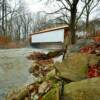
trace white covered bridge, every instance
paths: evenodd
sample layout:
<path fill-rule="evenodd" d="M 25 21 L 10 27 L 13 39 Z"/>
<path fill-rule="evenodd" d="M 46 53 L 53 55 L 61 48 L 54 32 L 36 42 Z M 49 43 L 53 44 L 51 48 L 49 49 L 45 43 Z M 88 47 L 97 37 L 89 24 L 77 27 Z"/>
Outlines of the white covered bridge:
<path fill-rule="evenodd" d="M 51 49 L 55 48 L 58 49 L 62 48 L 64 41 L 64 40 L 68 33 L 68 28 L 69 30 L 68 26 L 62 26 L 60 27 L 59 27 L 48 29 L 38 32 L 30 34 L 30 42 L 31 46 L 38 48 L 53 48 Z"/>

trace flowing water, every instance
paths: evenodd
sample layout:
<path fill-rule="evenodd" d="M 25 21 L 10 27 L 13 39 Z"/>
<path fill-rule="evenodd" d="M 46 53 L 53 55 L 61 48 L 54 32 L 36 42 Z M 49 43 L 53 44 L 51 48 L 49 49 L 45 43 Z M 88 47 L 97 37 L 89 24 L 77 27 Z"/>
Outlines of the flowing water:
<path fill-rule="evenodd" d="M 4 98 L 8 92 L 12 90 L 16 90 L 16 89 L 21 87 L 22 86 L 26 84 L 31 83 L 35 81 L 35 77 L 31 76 L 29 72 L 28 71 L 29 67 L 31 67 L 32 61 L 27 60 L 26 56 L 32 52 L 33 51 L 38 51 L 32 48 L 23 48 L 21 49 L 0 49 L 0 100 L 4 100 Z"/>

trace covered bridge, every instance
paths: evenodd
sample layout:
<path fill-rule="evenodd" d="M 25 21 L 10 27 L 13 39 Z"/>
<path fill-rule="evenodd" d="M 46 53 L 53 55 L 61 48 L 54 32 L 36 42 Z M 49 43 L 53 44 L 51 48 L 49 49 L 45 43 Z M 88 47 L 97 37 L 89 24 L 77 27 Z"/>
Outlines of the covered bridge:
<path fill-rule="evenodd" d="M 30 34 L 30 44 L 32 47 L 39 48 L 44 48 L 57 49 L 61 49 L 63 46 L 65 39 L 68 35 L 69 27 L 66 25 L 58 27 L 55 28 L 51 28 L 41 31 Z"/>

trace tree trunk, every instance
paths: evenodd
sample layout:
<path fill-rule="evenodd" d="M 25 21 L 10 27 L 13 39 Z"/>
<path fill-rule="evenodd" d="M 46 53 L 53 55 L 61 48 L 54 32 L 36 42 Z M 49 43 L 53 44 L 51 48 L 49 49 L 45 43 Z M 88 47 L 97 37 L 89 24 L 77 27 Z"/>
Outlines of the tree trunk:
<path fill-rule="evenodd" d="M 86 32 L 89 32 L 89 13 L 87 13 L 86 20 Z"/>
<path fill-rule="evenodd" d="M 21 31 L 20 33 L 21 30 L 21 26 L 19 26 L 18 29 L 18 38 L 19 42 L 20 40 Z"/>
<path fill-rule="evenodd" d="M 5 35 L 5 31 L 4 24 L 5 20 L 4 16 L 5 12 L 5 0 L 3 0 L 2 3 L 2 34 Z"/>
<path fill-rule="evenodd" d="M 9 35 L 7 33 L 7 16 L 5 16 L 5 36 Z M 7 7 L 6 0 L 5 1 L 5 15 L 7 15 Z"/>
<path fill-rule="evenodd" d="M 76 40 L 76 34 L 75 36 L 76 30 L 76 26 L 75 21 L 76 23 L 76 18 L 77 6 L 78 0 L 77 3 L 73 3 L 71 7 L 71 12 L 70 25 L 71 37 L 71 44 L 75 44 Z"/>
<path fill-rule="evenodd" d="M 71 37 L 70 35 L 71 39 L 71 44 L 75 44 L 76 40 L 76 37 L 75 32 L 76 34 L 75 30 L 76 32 L 75 28 L 71 27 Z"/>

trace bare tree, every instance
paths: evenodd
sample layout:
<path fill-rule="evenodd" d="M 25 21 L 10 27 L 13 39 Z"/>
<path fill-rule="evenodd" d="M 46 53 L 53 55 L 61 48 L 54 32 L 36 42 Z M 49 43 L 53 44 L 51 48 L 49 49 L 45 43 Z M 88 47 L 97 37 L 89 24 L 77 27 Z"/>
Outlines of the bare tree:
<path fill-rule="evenodd" d="M 35 23 L 35 27 L 37 31 L 39 31 L 45 29 L 46 24 L 47 22 L 47 18 L 45 13 L 43 12 L 38 12 L 36 15 L 35 21 L 34 25 Z"/>
<path fill-rule="evenodd" d="M 81 0 L 55 0 L 57 4 L 57 6 L 59 1 L 60 5 L 59 9 L 53 12 L 49 13 L 46 14 L 55 14 L 61 12 L 59 13 L 63 15 L 62 16 L 66 17 L 66 21 L 65 19 L 66 23 L 67 24 L 68 24 L 70 28 L 71 34 L 70 38 L 71 36 L 71 44 L 74 44 L 76 40 L 75 39 L 76 35 L 75 37 L 76 27 L 76 26 L 78 22 L 78 21 L 81 17 L 81 16 L 83 13 L 86 7 L 90 2 L 92 0 L 86 0 L 86 2 L 82 8 L 82 9 L 79 14 L 78 10 L 77 12 L 77 8 L 79 4 L 79 2 Z M 54 1 L 53 0 L 49 0 L 50 3 Z"/>
<path fill-rule="evenodd" d="M 2 33 L 2 35 L 7 36 L 7 35 L 8 30 L 7 32 L 8 27 L 7 23 L 8 24 L 9 15 L 13 13 L 11 10 L 11 8 L 9 4 L 8 5 L 8 0 L 1 0 L 0 5 L 0 9 L 1 7 L 0 12 L 0 24 L 2 28 L 1 32 L 0 33 Z"/>
<path fill-rule="evenodd" d="M 32 20 L 31 19 L 31 15 L 23 13 L 20 17 L 22 22 L 23 30 L 23 36 L 25 40 L 27 39 L 29 30 L 30 25 L 29 25 Z"/>
<path fill-rule="evenodd" d="M 2 0 L 2 32 L 5 36 L 5 25 L 4 27 L 5 21 L 5 16 L 4 18 L 5 14 L 5 2 L 6 4 L 5 0 Z"/>
<path fill-rule="evenodd" d="M 86 19 L 86 30 L 88 33 L 89 29 L 89 22 L 90 16 L 93 12 L 94 14 L 94 11 L 98 12 L 97 9 L 99 6 L 100 8 L 100 0 L 91 0 L 88 5 L 87 5 L 83 14 L 85 15 Z M 86 0 L 81 1 L 84 2 L 86 5 Z"/>

